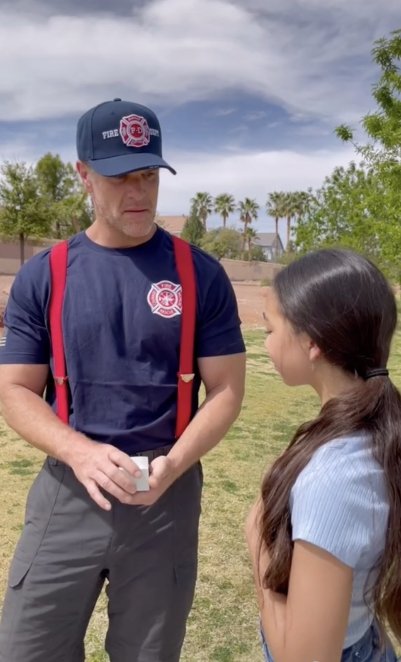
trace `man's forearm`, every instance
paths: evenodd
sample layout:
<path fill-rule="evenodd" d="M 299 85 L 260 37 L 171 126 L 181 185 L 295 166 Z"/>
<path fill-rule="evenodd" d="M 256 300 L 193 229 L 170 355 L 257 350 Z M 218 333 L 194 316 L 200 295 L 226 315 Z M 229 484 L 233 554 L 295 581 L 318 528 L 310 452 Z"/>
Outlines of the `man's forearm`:
<path fill-rule="evenodd" d="M 111 445 L 99 443 L 88 438 L 62 422 L 38 393 L 20 385 L 12 385 L 1 389 L 2 410 L 7 423 L 24 439 L 47 454 L 64 462 L 72 468 L 77 479 L 86 489 L 91 499 L 104 510 L 110 510 L 112 506 L 109 496 L 113 496 L 122 503 L 136 505 L 136 497 L 135 480 L 140 474 L 139 470 L 126 454 Z"/>
<path fill-rule="evenodd" d="M 173 447 L 168 456 L 173 463 L 175 472 L 178 477 L 210 450 L 221 440 L 240 413 L 242 398 L 242 394 L 235 393 L 228 387 L 224 388 L 220 387 L 209 393 L 194 418 Z"/>
<path fill-rule="evenodd" d="M 72 453 L 87 452 L 90 445 L 95 443 L 83 435 L 62 422 L 43 398 L 22 386 L 16 385 L 9 387 L 2 397 L 2 412 L 7 424 L 25 440 L 45 453 L 69 464 Z"/>
<path fill-rule="evenodd" d="M 42 397 L 19 385 L 9 388 L 2 400 L 2 412 L 7 424 L 25 440 L 45 453 L 69 464 L 69 460 L 72 452 L 77 453 L 81 449 L 87 453 L 88 446 L 96 443 L 62 422 Z M 177 476 L 181 474 L 220 441 L 239 414 L 241 403 L 241 398 L 234 396 L 228 389 L 209 393 L 196 415 L 175 445 L 169 455 L 174 464 Z"/>

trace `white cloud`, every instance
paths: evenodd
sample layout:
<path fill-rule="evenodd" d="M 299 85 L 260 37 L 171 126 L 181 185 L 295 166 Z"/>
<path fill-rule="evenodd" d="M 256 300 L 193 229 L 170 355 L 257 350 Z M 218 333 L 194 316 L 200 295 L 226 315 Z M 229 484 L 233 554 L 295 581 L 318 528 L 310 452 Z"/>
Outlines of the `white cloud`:
<path fill-rule="evenodd" d="M 290 110 L 294 124 L 313 117 L 326 120 L 331 129 L 341 121 L 356 121 L 371 108 L 371 84 L 378 72 L 369 60 L 374 40 L 401 26 L 401 6 L 399 0 L 259 0 L 156 0 L 134 5 L 132 16 L 100 12 L 71 15 L 69 3 L 53 3 L 52 16 L 41 10 L 35 15 L 35 2 L 29 1 L 30 14 L 18 11 L 16 0 L 0 10 L 0 121 L 52 120 L 54 124 L 54 149 L 66 160 L 75 161 L 73 135 L 67 147 L 57 119 L 77 116 L 99 101 L 120 96 L 168 110 L 190 101 L 219 98 L 219 110 L 211 106 L 211 117 L 229 115 L 237 105 L 232 98 L 235 89 L 239 101 L 249 93 Z M 213 195 L 227 191 L 238 200 L 246 196 L 255 198 L 263 208 L 268 193 L 274 190 L 293 190 L 319 186 L 335 166 L 348 163 L 355 155 L 345 148 L 330 152 L 267 151 L 262 144 L 259 153 L 236 153 L 234 129 L 224 137 L 234 147 L 231 155 L 169 152 L 166 157 L 178 171 L 177 177 L 163 173 L 159 209 L 161 213 L 181 214 L 188 211 L 190 199 L 196 191 L 207 190 Z M 14 135 L 0 143 L 0 159 L 34 161 L 38 156 L 38 134 L 29 143 Z M 53 124 L 42 125 L 42 144 L 51 145 Z M 263 107 L 248 110 L 247 123 L 260 117 Z M 310 122 L 298 131 L 316 136 L 323 128 L 314 130 Z M 230 93 L 225 104 L 224 92 Z"/>
<path fill-rule="evenodd" d="M 37 151 L 33 145 L 28 144 L 22 139 L 17 136 L 13 135 L 12 140 L 4 141 L 0 143 L 0 163 L 7 161 L 13 162 L 22 161 L 29 163 L 34 163 L 38 157 Z"/>
<path fill-rule="evenodd" d="M 368 64 L 373 39 L 383 35 L 401 21 L 400 0 L 353 0 L 327 0 L 322 8 L 321 0 L 264 0 L 232 3 L 227 0 L 156 0 L 147 3 L 130 17 L 97 14 L 76 16 L 27 17 L 5 13 L 0 23 L 0 57 L 3 63 L 0 75 L 0 119 L 32 119 L 79 113 L 102 99 L 120 95 L 152 103 L 180 104 L 186 101 L 209 98 L 232 88 L 259 95 L 300 113 L 339 120 L 359 118 L 367 109 L 374 69 Z"/>
<path fill-rule="evenodd" d="M 354 153 L 347 148 L 333 152 L 320 151 L 310 154 L 287 151 L 248 153 L 226 156 L 211 154 L 193 154 L 173 153 L 168 155 L 168 160 L 177 170 L 178 175 L 172 176 L 167 172 L 162 174 L 159 201 L 159 211 L 163 214 L 186 214 L 189 210 L 190 199 L 197 191 L 207 191 L 214 196 L 224 192 L 231 193 L 237 201 L 247 197 L 255 198 L 261 207 L 261 220 L 265 215 L 263 211 L 269 192 L 280 190 L 305 190 L 309 187 L 316 188 L 322 184 L 325 176 L 330 175 L 334 167 L 348 164 L 354 157 Z"/>

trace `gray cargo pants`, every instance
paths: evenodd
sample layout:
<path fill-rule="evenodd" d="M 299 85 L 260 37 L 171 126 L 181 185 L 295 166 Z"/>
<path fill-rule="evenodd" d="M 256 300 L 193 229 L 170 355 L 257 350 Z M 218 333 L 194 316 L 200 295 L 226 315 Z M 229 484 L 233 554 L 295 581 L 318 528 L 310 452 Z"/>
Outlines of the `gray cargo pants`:
<path fill-rule="evenodd" d="M 109 624 L 105 647 L 112 662 L 178 662 L 184 637 L 186 621 L 192 604 L 197 570 L 197 551 L 202 475 L 200 464 L 195 465 L 176 481 L 155 505 L 148 507 L 126 506 L 114 500 L 111 512 L 102 511 L 91 499 L 70 468 L 48 457 L 32 486 L 27 501 L 25 526 L 11 565 L 0 630 L 0 662 L 83 662 L 85 658 L 83 641 L 88 622 L 103 585 L 107 579 L 108 610 Z"/>

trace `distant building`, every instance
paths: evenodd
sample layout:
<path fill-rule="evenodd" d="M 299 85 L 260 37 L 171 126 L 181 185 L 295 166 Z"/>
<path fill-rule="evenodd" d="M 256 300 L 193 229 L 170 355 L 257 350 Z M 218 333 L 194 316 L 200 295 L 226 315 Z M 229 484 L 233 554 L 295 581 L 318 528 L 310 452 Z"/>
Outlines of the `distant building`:
<path fill-rule="evenodd" d="M 260 246 L 263 250 L 266 260 L 273 261 L 279 258 L 283 255 L 284 251 L 284 247 L 279 234 L 276 235 L 274 232 L 268 232 L 266 233 L 259 233 L 253 240 L 254 245 Z"/>
<path fill-rule="evenodd" d="M 171 234 L 179 237 L 183 230 L 187 217 L 186 215 L 174 216 L 157 215 L 156 220 L 157 224 L 161 226 Z"/>

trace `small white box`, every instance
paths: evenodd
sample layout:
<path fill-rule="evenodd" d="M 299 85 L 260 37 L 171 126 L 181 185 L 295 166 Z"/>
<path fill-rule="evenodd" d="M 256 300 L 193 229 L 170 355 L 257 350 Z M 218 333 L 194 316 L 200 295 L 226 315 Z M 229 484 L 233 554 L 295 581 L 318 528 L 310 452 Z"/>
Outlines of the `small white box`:
<path fill-rule="evenodd" d="M 131 456 L 131 459 L 137 466 L 142 472 L 142 476 L 135 479 L 137 491 L 149 491 L 149 461 L 147 456 Z"/>

